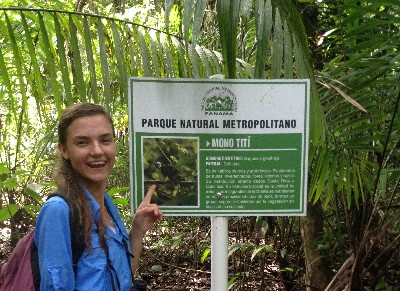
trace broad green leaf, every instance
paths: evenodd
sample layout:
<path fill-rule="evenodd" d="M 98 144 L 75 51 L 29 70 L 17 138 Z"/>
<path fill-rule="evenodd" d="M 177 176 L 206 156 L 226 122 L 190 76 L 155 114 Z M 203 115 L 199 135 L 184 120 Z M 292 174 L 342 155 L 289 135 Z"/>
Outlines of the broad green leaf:
<path fill-rule="evenodd" d="M 380 174 L 379 185 L 379 189 L 382 196 L 383 197 L 385 198 L 386 196 L 387 187 L 388 177 L 388 172 L 390 172 L 386 169 L 383 169 Z"/>
<path fill-rule="evenodd" d="M 207 55 L 205 53 L 202 47 L 197 45 L 196 50 L 199 56 L 204 69 L 205 73 L 206 76 L 210 76 L 213 75 L 212 72 L 212 70 L 208 61 Z"/>
<path fill-rule="evenodd" d="M 271 73 L 271 79 L 279 79 L 281 76 L 281 70 L 283 62 L 283 40 L 284 34 L 282 26 L 281 18 L 278 9 L 276 9 L 275 16 L 273 36 L 272 46 Z"/>
<path fill-rule="evenodd" d="M 33 217 L 37 217 L 37 215 L 41 208 L 41 206 L 33 205 L 25 205 L 24 204 L 23 209 L 27 212 Z"/>
<path fill-rule="evenodd" d="M 129 191 L 130 188 L 128 187 L 122 187 L 114 188 L 116 187 L 112 188 L 111 188 L 107 191 L 110 196 L 112 197 L 117 194 L 119 194 L 123 192 Z"/>
<path fill-rule="evenodd" d="M 54 18 L 55 29 L 57 41 L 57 47 L 61 74 L 63 82 L 64 90 L 66 97 L 65 103 L 68 105 L 73 103 L 72 90 L 71 82 L 70 80 L 67 56 L 65 50 L 65 39 L 62 33 L 62 29 L 58 18 L 58 14 L 55 13 L 53 16 Z"/>
<path fill-rule="evenodd" d="M 151 31 L 148 36 L 149 36 L 149 40 L 151 51 L 151 58 L 153 66 L 152 65 L 154 72 L 154 77 L 161 77 L 161 73 L 159 59 L 159 52 L 157 36 L 153 31 Z"/>
<path fill-rule="evenodd" d="M 8 72 L 4 59 L 4 54 L 2 51 L 1 46 L 0 48 L 0 74 L 1 78 L 3 81 L 10 97 L 13 96 L 13 92 L 12 90 L 10 78 Z"/>
<path fill-rule="evenodd" d="M 349 164 L 347 164 L 346 167 L 345 185 L 345 189 L 347 204 L 348 209 L 350 209 L 353 200 L 352 193 L 353 195 L 352 187 L 351 182 L 352 184 L 352 166 Z"/>
<path fill-rule="evenodd" d="M 129 203 L 128 199 L 122 198 L 114 198 L 113 201 L 116 205 L 120 205 L 125 206 L 129 205 Z"/>
<path fill-rule="evenodd" d="M 164 4 L 165 18 L 165 24 L 166 32 L 169 33 L 169 19 L 170 13 L 174 3 L 174 0 L 165 0 Z"/>
<path fill-rule="evenodd" d="M 104 97 L 104 101 L 103 101 L 106 105 L 109 111 L 110 111 L 110 107 L 112 98 L 111 94 L 110 85 L 111 85 L 109 69 L 108 64 L 107 50 L 105 38 L 105 33 L 103 24 L 101 19 L 98 19 L 98 25 L 97 27 L 98 31 L 99 43 L 99 47 L 100 55 L 99 53 L 101 68 L 102 75 L 102 79 L 104 94 L 103 92 Z"/>
<path fill-rule="evenodd" d="M 325 151 L 323 156 L 319 157 L 321 164 L 320 170 L 317 174 L 319 178 L 316 187 L 314 198 L 314 203 L 316 203 L 320 198 L 322 194 L 326 184 L 328 177 L 329 168 L 331 159 L 331 150 L 328 148 L 326 152 Z"/>
<path fill-rule="evenodd" d="M 48 71 L 50 85 L 52 89 L 52 92 L 55 103 L 56 108 L 58 113 L 61 113 L 62 107 L 62 98 L 60 92 L 59 84 L 57 74 L 55 59 L 51 45 L 49 40 L 49 36 L 46 27 L 42 14 L 42 13 L 38 12 L 38 17 L 41 36 L 42 41 L 41 43 L 43 47 L 43 52 L 46 58 L 45 66 L 47 67 L 47 73 Z"/>
<path fill-rule="evenodd" d="M 224 73 L 225 77 L 232 79 L 236 78 L 236 69 L 237 35 L 239 21 L 240 1 L 217 1 L 216 7 L 217 11 L 217 16 L 218 24 L 220 35 L 221 47 L 223 56 L 224 68 Z"/>
<path fill-rule="evenodd" d="M 9 170 L 6 163 L 4 163 L 0 162 L 0 174 L 8 174 L 9 172 Z"/>
<path fill-rule="evenodd" d="M 86 53 L 86 56 L 88 64 L 88 68 L 90 77 L 90 82 L 89 80 L 91 91 L 91 95 L 93 98 L 94 103 L 99 103 L 99 99 L 97 86 L 96 67 L 95 61 L 94 58 L 94 53 L 92 45 L 92 39 L 89 26 L 89 21 L 86 15 L 83 19 L 83 25 L 84 37 Z"/>
<path fill-rule="evenodd" d="M 203 21 L 207 0 L 196 0 L 194 12 L 192 28 L 192 36 L 191 41 L 192 45 L 196 45 L 197 44 L 197 40 L 200 35 L 201 31 L 201 28 L 203 24 Z"/>
<path fill-rule="evenodd" d="M 185 42 L 186 48 L 188 48 L 189 44 L 189 33 L 191 25 L 191 17 L 193 9 L 194 1 L 195 0 L 185 0 L 184 3 L 184 10 L 183 21 L 183 25 L 184 31 L 183 29 L 183 34 Z"/>
<path fill-rule="evenodd" d="M 35 99 L 38 112 L 40 117 L 43 108 L 42 103 L 44 103 L 44 88 L 43 81 L 38 62 L 38 59 L 36 55 L 34 45 L 34 41 L 31 36 L 31 33 L 26 20 L 24 13 L 22 11 L 20 12 L 22 24 L 24 29 L 24 35 L 26 39 L 25 43 L 26 43 L 28 50 L 33 71 L 33 78 L 28 78 L 34 92 Z"/>
<path fill-rule="evenodd" d="M 263 245 L 259 246 L 256 246 L 253 252 L 252 251 L 251 260 L 252 262 L 254 258 L 261 252 L 265 252 L 274 253 L 274 251 L 272 247 L 268 245 Z"/>
<path fill-rule="evenodd" d="M 32 187 L 29 185 L 27 185 L 29 186 L 24 189 L 25 193 L 27 193 L 29 197 L 30 197 L 34 199 L 39 202 L 42 202 L 43 200 L 41 195 L 37 193 L 34 189 L 34 187 Z"/>
<path fill-rule="evenodd" d="M 163 51 L 163 60 L 166 76 L 167 77 L 172 78 L 176 77 L 174 62 L 174 57 L 171 50 L 172 42 L 168 42 L 169 38 L 163 34 L 161 35 L 160 36 L 160 41 L 161 45 L 160 47 Z"/>
<path fill-rule="evenodd" d="M 228 290 L 229 290 L 237 284 L 237 277 L 236 276 L 232 277 L 230 280 L 229 278 L 228 285 Z"/>
<path fill-rule="evenodd" d="M 209 255 L 211 251 L 211 250 L 212 249 L 208 248 L 206 249 L 205 249 L 202 255 L 200 260 L 202 264 L 203 262 L 204 264 L 204 262 L 207 258 Z"/>
<path fill-rule="evenodd" d="M 0 209 L 0 222 L 1 222 L 10 218 L 15 215 L 15 214 L 19 209 L 18 205 L 13 204 L 9 204 L 4 207 L 5 208 Z"/>
<path fill-rule="evenodd" d="M 189 54 L 190 62 L 192 66 L 192 71 L 191 69 L 194 78 L 200 78 L 201 75 L 200 70 L 199 64 L 197 51 L 195 46 L 190 46 L 189 50 Z"/>
<path fill-rule="evenodd" d="M 153 265 L 151 268 L 152 270 L 158 273 L 162 273 L 163 271 L 163 269 L 161 265 Z"/>
<path fill-rule="evenodd" d="M 284 78 L 289 79 L 293 78 L 294 74 L 293 65 L 294 65 L 293 60 L 293 52 L 294 54 L 293 48 L 292 35 L 290 32 L 286 22 L 284 22 Z"/>
<path fill-rule="evenodd" d="M 339 163 L 338 159 L 339 159 L 338 155 L 335 153 L 332 158 L 329 159 L 330 161 L 329 177 L 327 179 L 326 193 L 326 197 L 323 205 L 324 209 L 328 204 L 331 198 L 333 193 L 335 190 L 334 186 L 337 183 L 335 178 L 338 164 Z"/>
<path fill-rule="evenodd" d="M 269 44 L 272 26 L 272 6 L 270 0 L 265 1 L 263 0 L 256 0 L 255 4 L 256 6 L 255 10 L 256 12 L 255 16 L 256 24 L 257 49 L 256 53 L 255 70 L 254 74 L 256 79 L 261 79 L 265 77 L 265 65 L 269 49 Z"/>
<path fill-rule="evenodd" d="M 69 17 L 69 21 L 70 37 L 72 53 L 72 65 L 73 69 L 72 72 L 75 78 L 73 78 L 77 92 L 80 97 L 79 99 L 83 101 L 87 101 L 87 97 L 84 78 L 83 73 L 82 61 L 77 32 L 77 28 L 73 20 L 73 17 L 70 13 Z"/>
<path fill-rule="evenodd" d="M 18 185 L 17 181 L 13 178 L 10 178 L 6 180 L 3 184 L 8 191 L 10 191 L 16 188 Z"/>
<path fill-rule="evenodd" d="M 140 48 L 141 49 L 142 65 L 143 73 L 142 71 L 143 76 L 150 77 L 152 76 L 151 64 L 150 59 L 150 53 L 145 40 L 144 36 L 140 30 L 137 30 L 137 34 Z"/>
<path fill-rule="evenodd" d="M 233 244 L 229 246 L 228 249 L 228 257 L 229 257 L 236 251 L 241 249 L 242 245 L 240 244 Z"/>
<path fill-rule="evenodd" d="M 124 47 L 121 40 L 121 36 L 116 25 L 115 21 L 112 21 L 111 26 L 113 34 L 115 51 L 117 61 L 117 65 L 119 74 L 119 80 L 122 96 L 126 96 L 123 100 L 127 99 L 128 93 L 128 89 L 126 67 L 124 59 L 124 54 L 123 47 Z"/>

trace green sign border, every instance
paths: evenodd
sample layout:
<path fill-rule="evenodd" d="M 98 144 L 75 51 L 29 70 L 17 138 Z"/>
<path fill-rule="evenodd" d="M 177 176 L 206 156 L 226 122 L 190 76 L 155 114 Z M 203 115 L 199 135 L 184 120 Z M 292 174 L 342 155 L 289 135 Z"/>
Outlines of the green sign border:
<path fill-rule="evenodd" d="M 224 84 L 268 84 L 272 85 L 275 84 L 279 85 L 286 84 L 305 84 L 304 100 L 305 105 L 304 128 L 302 134 L 302 151 L 301 155 L 302 159 L 300 167 L 301 168 L 300 181 L 301 184 L 300 189 L 299 206 L 295 209 L 281 209 L 231 210 L 219 210 L 201 209 L 200 206 L 190 206 L 175 208 L 161 207 L 165 215 L 176 216 L 254 216 L 262 215 L 267 216 L 306 216 L 307 194 L 308 138 L 310 90 L 309 80 L 300 79 L 288 80 L 227 80 L 205 79 L 179 79 L 139 78 L 135 77 L 129 79 L 129 96 L 128 100 L 129 116 L 130 172 L 131 190 L 131 208 L 133 213 L 137 208 L 144 196 L 137 194 L 142 188 L 143 182 L 140 186 L 137 181 L 139 168 L 142 163 L 140 158 L 136 161 L 134 151 L 137 151 L 136 156 L 142 150 L 140 146 L 136 146 L 138 143 L 138 138 L 145 137 L 181 137 L 179 138 L 189 137 L 201 139 L 202 134 L 169 133 L 163 132 L 159 134 L 151 133 L 135 132 L 135 128 L 133 114 L 133 91 L 135 82 L 172 83 L 182 83 L 186 84 L 195 83 L 202 83 L 223 85 Z M 200 164 L 198 167 L 198 191 L 200 191 Z M 229 136 L 249 134 L 240 132 L 236 134 L 225 134 Z M 198 193 L 199 201 L 201 198 L 200 192 Z M 199 145 L 199 156 L 201 149 Z"/>

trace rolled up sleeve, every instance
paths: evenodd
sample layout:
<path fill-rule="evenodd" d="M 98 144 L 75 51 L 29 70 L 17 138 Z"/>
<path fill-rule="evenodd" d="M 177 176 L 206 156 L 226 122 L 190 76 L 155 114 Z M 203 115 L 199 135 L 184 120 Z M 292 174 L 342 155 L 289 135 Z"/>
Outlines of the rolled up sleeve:
<path fill-rule="evenodd" d="M 39 214 L 35 230 L 35 242 L 38 248 L 39 266 L 41 277 L 41 281 L 40 290 L 75 290 L 75 277 L 72 265 L 72 257 L 70 231 L 69 219 L 70 213 L 68 205 L 61 197 L 51 197 L 43 206 Z"/>

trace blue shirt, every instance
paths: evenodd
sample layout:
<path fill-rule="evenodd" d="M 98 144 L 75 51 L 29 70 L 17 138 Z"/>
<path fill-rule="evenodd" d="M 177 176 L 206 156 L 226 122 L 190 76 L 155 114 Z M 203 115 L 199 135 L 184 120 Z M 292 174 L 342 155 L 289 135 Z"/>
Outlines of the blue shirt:
<path fill-rule="evenodd" d="M 36 225 L 34 238 L 38 249 L 41 280 L 40 290 L 98 290 L 111 291 L 112 287 L 110 271 L 107 265 L 106 256 L 104 251 L 101 247 L 97 230 L 96 222 L 100 216 L 100 207 L 89 191 L 85 190 L 86 194 L 90 201 L 90 209 L 94 218 L 93 229 L 90 238 L 90 242 L 92 246 L 92 250 L 85 249 L 77 265 L 77 271 L 76 278 L 72 265 L 72 256 L 69 219 L 70 210 L 68 204 L 61 198 L 56 196 L 49 199 L 43 206 L 39 214 L 38 220 Z M 106 226 L 106 233 L 105 237 L 109 250 L 111 262 L 117 273 L 121 287 L 120 290 L 129 290 L 132 283 L 131 276 L 131 271 L 123 242 L 125 239 L 130 252 L 130 246 L 128 234 L 115 206 L 110 197 L 105 192 L 105 202 L 113 220 L 115 231 Z"/>

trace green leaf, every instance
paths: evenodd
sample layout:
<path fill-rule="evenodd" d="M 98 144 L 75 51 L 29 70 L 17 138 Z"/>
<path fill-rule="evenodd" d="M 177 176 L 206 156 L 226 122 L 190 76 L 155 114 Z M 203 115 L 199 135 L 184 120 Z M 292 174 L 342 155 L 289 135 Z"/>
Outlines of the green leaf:
<path fill-rule="evenodd" d="M 9 170 L 6 163 L 0 163 L 0 174 L 8 174 L 9 172 Z"/>
<path fill-rule="evenodd" d="M 335 178 L 337 166 L 338 166 L 339 162 L 338 160 L 339 158 L 337 154 L 333 154 L 335 155 L 330 159 L 330 165 L 329 176 L 327 180 L 326 195 L 325 201 L 323 207 L 327 207 L 328 204 L 331 198 L 334 191 L 334 186 L 336 182 Z"/>
<path fill-rule="evenodd" d="M 232 79 L 236 78 L 236 66 L 237 38 L 237 34 L 239 22 L 240 1 L 217 1 L 216 7 L 217 13 L 217 18 L 220 35 L 221 49 L 222 49 L 224 68 L 224 75 L 228 78 Z"/>
<path fill-rule="evenodd" d="M 129 191 L 130 188 L 128 187 L 114 187 L 112 188 L 111 188 L 107 191 L 110 196 L 112 197 L 123 192 Z"/>
<path fill-rule="evenodd" d="M 41 206 L 33 205 L 24 205 L 24 207 L 23 207 L 25 211 L 29 213 L 32 217 L 37 217 L 37 215 L 41 208 Z"/>
<path fill-rule="evenodd" d="M 150 44 L 151 54 L 151 58 L 153 65 L 152 67 L 154 71 L 154 76 L 157 77 L 161 77 L 161 73 L 159 59 L 159 52 L 157 36 L 155 32 L 154 31 L 150 31 L 149 35 L 148 33 Z"/>
<path fill-rule="evenodd" d="M 146 43 L 144 36 L 140 30 L 137 30 L 137 34 L 140 48 L 141 51 L 140 52 L 142 59 L 142 67 L 143 71 L 142 74 L 147 77 L 151 77 L 152 75 L 151 68 L 150 55 L 149 50 Z"/>
<path fill-rule="evenodd" d="M 253 261 L 253 260 L 260 252 L 264 252 L 265 250 L 264 246 L 257 246 L 252 253 L 251 257 L 251 261 Z"/>
<path fill-rule="evenodd" d="M 233 276 L 228 282 L 228 290 L 229 290 L 237 284 L 237 276 Z"/>
<path fill-rule="evenodd" d="M 62 33 L 62 29 L 58 18 L 58 14 L 54 13 L 54 22 L 57 41 L 57 45 L 58 55 L 60 63 L 60 69 L 63 82 L 64 90 L 66 97 L 66 104 L 69 105 L 73 103 L 72 90 L 71 82 L 69 76 L 69 71 L 67 58 L 65 50 L 65 39 Z"/>
<path fill-rule="evenodd" d="M 164 4 L 165 18 L 165 24 L 166 32 L 169 33 L 169 18 L 172 7 L 174 3 L 174 0 L 165 0 Z"/>
<path fill-rule="evenodd" d="M 128 98 L 128 89 L 126 67 L 124 59 L 124 54 L 123 50 L 124 46 L 121 40 L 121 36 L 119 32 L 116 24 L 115 21 L 112 21 L 111 26 L 113 34 L 114 42 L 115 53 L 117 61 L 117 65 L 119 74 L 118 73 L 119 80 L 122 96 L 125 96 L 125 98 L 121 98 L 124 100 Z"/>
<path fill-rule="evenodd" d="M 187 47 L 188 47 L 189 41 L 189 33 L 191 25 L 191 17 L 193 9 L 194 1 L 195 0 L 185 0 L 184 2 L 184 6 L 183 25 L 183 29 L 184 27 L 183 33 L 186 46 Z"/>
<path fill-rule="evenodd" d="M 110 79 L 110 75 L 108 65 L 107 51 L 105 37 L 104 27 L 101 19 L 99 17 L 98 22 L 98 27 L 97 25 L 99 41 L 100 60 L 102 76 L 102 80 L 104 93 L 104 101 L 103 99 L 104 104 L 106 104 L 108 111 L 110 109 L 109 107 L 111 103 L 111 96 L 110 83 L 111 83 Z"/>
<path fill-rule="evenodd" d="M 2 49 L 0 45 L 0 73 L 1 79 L 2 79 L 4 84 L 7 89 L 9 97 L 10 98 L 13 96 L 13 92 L 10 79 L 7 68 L 5 62 L 4 58 L 4 54 L 2 51 Z M 1 25 L 3 25 L 2 23 Z"/>
<path fill-rule="evenodd" d="M 161 265 L 153 265 L 151 268 L 154 272 L 161 273 L 163 272 L 163 269 Z"/>
<path fill-rule="evenodd" d="M 10 218 L 15 215 L 15 214 L 19 209 L 18 205 L 13 204 L 9 204 L 4 207 L 5 208 L 0 209 L 0 222 L 4 221 Z"/>
<path fill-rule="evenodd" d="M 27 195 L 28 193 L 28 196 L 34 199 L 39 202 L 41 202 L 43 201 L 42 196 L 34 189 L 38 187 L 37 186 L 32 184 L 29 184 L 24 190 Z"/>
<path fill-rule="evenodd" d="M 191 41 L 192 45 L 196 45 L 197 44 L 197 40 L 200 35 L 201 31 L 201 26 L 202 28 L 204 15 L 206 8 L 207 0 L 196 0 L 194 14 L 193 18 L 192 33 L 192 37 Z"/>
<path fill-rule="evenodd" d="M 114 198 L 113 201 L 115 204 L 123 206 L 129 205 L 129 203 L 128 199 L 122 198 Z"/>
<path fill-rule="evenodd" d="M 55 60 L 52 47 L 49 40 L 49 36 L 46 27 L 42 14 L 38 11 L 39 26 L 41 35 L 42 45 L 43 52 L 46 58 L 45 66 L 46 66 L 48 74 L 54 100 L 56 108 L 58 113 L 61 113 L 62 109 L 62 98 L 60 92 L 59 83 L 57 77 L 57 72 Z"/>
<path fill-rule="evenodd" d="M 236 250 L 240 250 L 242 246 L 242 244 L 232 244 L 234 245 L 230 245 L 228 249 L 228 257 L 230 257 Z"/>
<path fill-rule="evenodd" d="M 211 250 L 212 249 L 209 248 L 205 249 L 201 257 L 201 263 L 205 263 L 204 262 L 209 255 L 211 251 Z"/>
<path fill-rule="evenodd" d="M 90 82 L 89 80 L 92 95 L 94 103 L 99 103 L 99 99 L 97 86 L 96 67 L 95 61 L 94 58 L 94 52 L 92 46 L 92 40 L 90 31 L 89 24 L 87 17 L 85 16 L 83 19 L 83 26 L 84 36 L 86 55 L 88 66 L 89 73 L 90 77 Z"/>
<path fill-rule="evenodd" d="M 29 83 L 30 81 L 33 90 L 37 108 L 39 115 L 41 115 L 41 111 L 43 110 L 43 106 L 40 104 L 44 103 L 44 88 L 42 75 L 40 69 L 38 62 L 38 58 L 36 54 L 34 44 L 34 40 L 32 39 L 30 29 L 26 20 L 24 13 L 22 11 L 20 12 L 22 25 L 24 29 L 25 43 L 27 46 L 33 71 L 33 78 L 29 78 Z"/>
<path fill-rule="evenodd" d="M 285 258 L 287 251 L 287 249 L 286 248 L 282 248 L 280 251 L 280 256 L 283 258 Z"/>
<path fill-rule="evenodd" d="M 73 20 L 73 17 L 70 13 L 69 17 L 69 21 L 70 37 L 72 53 L 73 57 L 72 56 L 73 71 L 74 77 L 75 75 L 74 81 L 76 89 L 80 97 L 79 99 L 82 101 L 87 101 L 87 97 L 84 78 L 83 74 L 83 70 L 78 38 L 78 31 L 76 26 Z"/>
<path fill-rule="evenodd" d="M 315 203 L 319 200 L 321 195 L 322 195 L 324 188 L 325 190 L 325 185 L 328 177 L 329 167 L 331 159 L 331 151 L 332 150 L 328 149 L 327 150 L 321 158 L 320 156 L 320 160 L 322 164 L 320 172 L 318 173 L 319 179 L 316 191 L 315 190 L 314 203 Z"/>
<path fill-rule="evenodd" d="M 6 180 L 3 184 L 7 189 L 7 190 L 11 191 L 12 190 L 18 186 L 18 184 L 16 180 L 12 178 L 10 178 Z"/>
<path fill-rule="evenodd" d="M 255 70 L 255 78 L 260 79 L 265 77 L 265 65 L 269 48 L 269 44 L 272 26 L 272 6 L 270 0 L 265 1 L 263 0 L 256 0 L 256 12 L 255 16 L 256 24 L 257 49 L 256 53 Z"/>
<path fill-rule="evenodd" d="M 272 49 L 271 72 L 271 79 L 279 79 L 281 76 L 281 70 L 283 62 L 282 60 L 283 56 L 283 29 L 281 19 L 278 8 L 275 13 L 274 31 L 273 34 Z"/>

